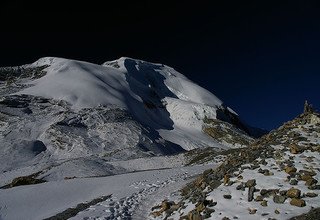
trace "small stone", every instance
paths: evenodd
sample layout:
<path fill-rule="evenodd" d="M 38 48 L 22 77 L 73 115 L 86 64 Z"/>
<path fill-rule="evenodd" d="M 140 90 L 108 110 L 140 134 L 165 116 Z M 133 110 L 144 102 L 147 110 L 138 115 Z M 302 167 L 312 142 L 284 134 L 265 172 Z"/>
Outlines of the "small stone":
<path fill-rule="evenodd" d="M 230 175 L 229 174 L 225 174 L 224 177 L 224 181 L 223 179 L 224 185 L 228 185 L 230 180 Z"/>
<path fill-rule="evenodd" d="M 316 179 L 312 178 L 308 180 L 305 182 L 306 187 L 307 186 L 312 186 L 317 184 L 318 182 Z"/>
<path fill-rule="evenodd" d="M 292 144 L 288 147 L 290 147 L 290 153 L 295 154 L 299 154 L 303 152 L 304 151 L 301 147 L 296 144 Z"/>
<path fill-rule="evenodd" d="M 251 202 L 253 200 L 254 196 L 255 187 L 253 186 L 254 187 L 249 187 L 248 194 L 248 202 Z"/>
<path fill-rule="evenodd" d="M 252 187 L 256 185 L 256 180 L 254 179 L 250 179 L 252 180 L 248 180 L 245 184 L 246 187 Z"/>
<path fill-rule="evenodd" d="M 308 192 L 304 195 L 307 197 L 316 197 L 319 195 L 313 192 Z"/>
<path fill-rule="evenodd" d="M 267 202 L 268 201 L 264 200 L 260 203 L 262 207 L 263 206 L 266 207 L 267 206 Z"/>
<path fill-rule="evenodd" d="M 262 173 L 266 176 L 271 176 L 275 174 L 269 170 L 264 170 L 264 173 Z"/>
<path fill-rule="evenodd" d="M 233 197 L 230 195 L 224 195 L 222 196 L 226 199 L 231 199 Z"/>
<path fill-rule="evenodd" d="M 243 178 L 242 174 L 241 176 L 240 174 L 237 178 L 238 180 L 242 180 Z"/>
<path fill-rule="evenodd" d="M 203 213 L 204 213 L 204 217 L 206 218 L 210 218 L 212 213 L 216 211 L 214 209 L 206 208 Z"/>
<path fill-rule="evenodd" d="M 252 209 L 248 208 L 249 214 L 256 214 L 257 210 L 258 209 Z"/>
<path fill-rule="evenodd" d="M 289 183 L 291 185 L 297 185 L 298 184 L 298 180 L 294 179 L 291 179 Z"/>
<path fill-rule="evenodd" d="M 263 201 L 263 197 L 260 195 L 258 195 L 255 199 L 256 202 Z"/>
<path fill-rule="evenodd" d="M 244 191 L 245 190 L 245 186 L 244 183 L 240 183 L 236 188 L 236 190 L 240 190 Z"/>
<path fill-rule="evenodd" d="M 294 173 L 298 170 L 296 168 L 291 166 L 287 166 L 286 168 L 285 166 L 285 172 L 289 174 Z"/>
<path fill-rule="evenodd" d="M 231 219 L 227 217 L 223 217 L 222 220 L 229 220 Z"/>
<path fill-rule="evenodd" d="M 280 214 L 280 212 L 277 208 L 274 212 L 276 213 L 274 214 Z"/>
<path fill-rule="evenodd" d="M 294 188 L 292 188 L 288 190 L 286 194 L 288 197 L 293 198 L 300 198 L 301 194 L 301 190 Z"/>
<path fill-rule="evenodd" d="M 276 195 L 279 191 L 279 189 L 267 189 L 269 190 L 265 189 L 261 189 L 260 194 L 265 197 L 267 197 Z"/>
<path fill-rule="evenodd" d="M 275 203 L 282 204 L 285 202 L 286 198 L 285 196 L 278 195 L 274 195 L 273 200 Z"/>
<path fill-rule="evenodd" d="M 304 200 L 302 199 L 292 198 L 290 202 L 291 205 L 299 207 L 303 207 L 307 205 L 306 204 Z"/>
<path fill-rule="evenodd" d="M 206 200 L 205 199 L 204 204 L 209 207 L 213 207 L 217 205 L 217 204 L 216 200 L 215 202 L 212 200 Z"/>

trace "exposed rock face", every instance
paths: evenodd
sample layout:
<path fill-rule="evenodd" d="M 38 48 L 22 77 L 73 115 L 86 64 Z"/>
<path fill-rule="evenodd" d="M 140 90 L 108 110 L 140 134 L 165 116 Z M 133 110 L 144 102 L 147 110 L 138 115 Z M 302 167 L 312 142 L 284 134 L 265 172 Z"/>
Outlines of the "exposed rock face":
<path fill-rule="evenodd" d="M 248 146 L 254 139 L 249 136 L 248 134 L 231 124 L 218 119 L 213 119 L 205 118 L 204 120 L 205 124 L 203 127 L 203 132 L 222 143 L 227 143 L 231 145 L 242 146 Z"/>

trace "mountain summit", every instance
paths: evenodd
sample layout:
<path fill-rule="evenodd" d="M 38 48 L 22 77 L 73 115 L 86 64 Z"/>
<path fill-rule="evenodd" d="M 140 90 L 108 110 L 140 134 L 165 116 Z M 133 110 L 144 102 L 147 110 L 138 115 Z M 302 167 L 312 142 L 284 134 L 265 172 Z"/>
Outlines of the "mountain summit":
<path fill-rule="evenodd" d="M 92 157 L 102 158 L 107 161 L 122 160 L 159 155 L 169 155 L 197 148 L 212 147 L 218 150 L 246 145 L 253 140 L 250 136 L 251 129 L 240 120 L 236 112 L 224 105 L 222 101 L 210 92 L 196 84 L 169 66 L 147 62 L 125 57 L 99 65 L 86 62 L 52 57 L 44 57 L 33 63 L 17 67 L 8 67 L 0 68 L 0 92 L 1 98 L 0 102 L 1 130 L 0 140 L 3 146 L 0 153 L 2 161 L 9 161 L 1 164 L 1 169 L 6 170 L 42 162 L 46 164 L 50 161 L 64 160 L 81 158 L 92 162 Z"/>

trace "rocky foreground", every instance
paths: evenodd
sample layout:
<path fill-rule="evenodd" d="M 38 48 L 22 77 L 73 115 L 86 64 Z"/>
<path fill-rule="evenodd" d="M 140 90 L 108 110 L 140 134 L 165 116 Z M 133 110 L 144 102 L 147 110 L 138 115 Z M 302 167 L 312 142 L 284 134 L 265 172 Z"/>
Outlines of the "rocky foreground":
<path fill-rule="evenodd" d="M 254 142 L 249 147 L 225 152 L 227 158 L 224 163 L 216 169 L 210 169 L 205 171 L 194 181 L 181 189 L 180 200 L 176 201 L 165 200 L 157 206 L 153 207 L 151 214 L 155 219 L 184 219 L 188 220 L 211 219 L 318 219 L 320 203 L 320 186 L 318 182 L 320 175 L 320 115 L 307 106 L 304 113 Z M 207 158 L 212 157 L 208 151 Z"/>

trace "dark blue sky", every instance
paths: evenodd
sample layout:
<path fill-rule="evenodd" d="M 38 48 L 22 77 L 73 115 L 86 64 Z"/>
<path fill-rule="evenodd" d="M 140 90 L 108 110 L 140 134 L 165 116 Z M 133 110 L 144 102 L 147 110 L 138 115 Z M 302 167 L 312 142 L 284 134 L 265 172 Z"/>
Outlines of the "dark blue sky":
<path fill-rule="evenodd" d="M 317 1 L 205 1 L 194 3 L 169 3 L 150 1 L 131 2 L 117 1 L 110 2 L 106 5 L 88 4 L 77 2 L 70 3 L 56 1 L 50 5 L 42 5 L 35 2 L 16 1 L 12 0 L 5 3 L 0 8 L 1 41 L 0 48 L 0 66 L 29 63 L 43 56 L 57 56 L 99 63 L 125 56 L 166 64 L 173 67 L 191 79 L 214 93 L 237 112 L 250 125 L 271 129 L 278 126 L 302 112 L 304 100 L 308 99 L 316 108 L 320 110 L 320 9 Z"/>

